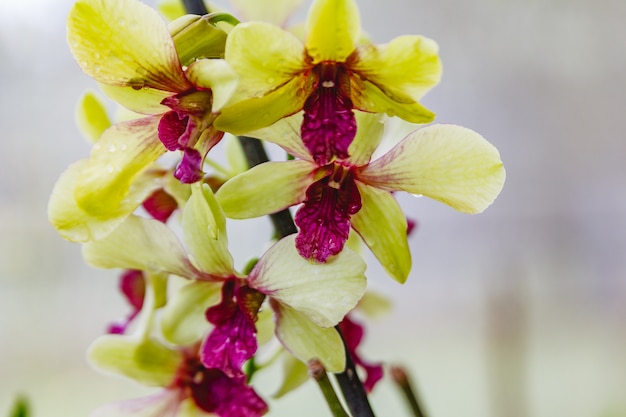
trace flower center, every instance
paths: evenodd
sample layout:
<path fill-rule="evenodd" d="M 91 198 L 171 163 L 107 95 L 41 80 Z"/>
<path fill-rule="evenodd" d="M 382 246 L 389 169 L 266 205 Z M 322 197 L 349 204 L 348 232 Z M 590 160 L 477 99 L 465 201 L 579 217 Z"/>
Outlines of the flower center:
<path fill-rule="evenodd" d="M 317 79 L 316 86 L 313 92 L 308 98 L 304 106 L 304 116 L 301 128 L 301 134 L 303 142 L 317 163 L 321 165 L 327 164 L 336 158 L 344 159 L 349 156 L 348 149 L 356 133 L 356 121 L 352 110 L 353 106 L 350 96 L 350 80 L 346 70 L 342 64 L 331 62 L 323 62 L 312 68 L 313 76 Z"/>

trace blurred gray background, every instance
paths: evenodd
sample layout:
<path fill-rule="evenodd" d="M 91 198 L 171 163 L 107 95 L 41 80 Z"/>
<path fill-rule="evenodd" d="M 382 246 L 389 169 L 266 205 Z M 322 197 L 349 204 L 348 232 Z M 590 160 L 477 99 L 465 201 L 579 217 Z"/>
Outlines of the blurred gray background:
<path fill-rule="evenodd" d="M 439 42 L 444 69 L 443 82 L 423 100 L 443 122 L 460 124 L 480 132 L 500 149 L 507 171 L 507 182 L 499 199 L 483 215 L 465 216 L 429 199 L 399 196 L 408 214 L 420 223 L 411 240 L 415 271 L 403 287 L 384 275 L 374 261 L 368 272 L 371 288 L 395 300 L 392 313 L 369 326 L 362 353 L 369 359 L 408 365 L 430 417 L 609 417 L 626 416 L 626 144 L 622 124 L 626 111 L 626 2 L 622 0 L 438 0 L 359 0 L 364 30 L 379 44 L 406 33 L 427 35 Z M 71 0 L 2 0 L 0 8 L 0 417 L 6 414 L 16 393 L 29 396 L 35 417 L 82 417 L 99 404 L 149 392 L 133 383 L 92 372 L 84 358 L 85 349 L 112 321 L 128 312 L 116 289 L 117 272 L 93 270 L 82 263 L 79 246 L 63 241 L 46 222 L 47 199 L 58 176 L 72 162 L 88 155 L 89 147 L 74 125 L 74 107 L 82 92 L 97 86 L 77 68 L 66 45 L 64 23 Z M 274 416 L 329 416 L 316 387 L 310 384 L 271 406 Z M 409 416 L 399 394 L 387 379 L 376 388 L 371 401 L 379 416 Z M 241 223 L 231 230 L 232 247 L 247 247 L 250 234 Z M 271 394 L 275 382 L 267 381 L 261 390 Z M 257 225 L 269 234 L 269 226 L 263 221 Z"/>

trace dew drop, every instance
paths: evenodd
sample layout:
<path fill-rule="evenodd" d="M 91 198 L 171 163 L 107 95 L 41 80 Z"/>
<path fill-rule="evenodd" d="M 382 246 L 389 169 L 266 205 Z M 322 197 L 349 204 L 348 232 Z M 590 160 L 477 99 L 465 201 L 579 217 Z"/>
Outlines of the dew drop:
<path fill-rule="evenodd" d="M 117 151 L 116 146 L 114 144 L 110 144 L 108 147 L 108 151 L 111 153 L 113 153 Z"/>
<path fill-rule="evenodd" d="M 139 79 L 133 79 L 129 81 L 129 83 L 130 87 L 134 90 L 140 90 L 144 88 L 145 84 L 145 83 L 143 80 Z"/>

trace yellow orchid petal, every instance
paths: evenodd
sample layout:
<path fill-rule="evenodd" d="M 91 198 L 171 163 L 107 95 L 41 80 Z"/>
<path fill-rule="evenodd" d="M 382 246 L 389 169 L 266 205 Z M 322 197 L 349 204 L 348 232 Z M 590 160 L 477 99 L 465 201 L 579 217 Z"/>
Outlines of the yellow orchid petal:
<path fill-rule="evenodd" d="M 87 354 L 90 362 L 99 369 L 128 377 L 145 385 L 165 387 L 174 381 L 178 370 L 183 360 L 182 353 L 171 349 L 152 339 L 142 339 L 118 335 L 105 335 L 99 337 L 90 347 Z"/>
<path fill-rule="evenodd" d="M 185 78 L 172 40 L 166 24 L 154 9 L 136 0 L 78 0 L 70 12 L 67 22 L 67 36 L 70 49 L 83 71 L 93 78 L 102 83 L 119 86 L 126 86 L 138 89 L 150 87 L 166 91 L 183 92 L 192 86 Z"/>
<path fill-rule="evenodd" d="M 234 274 L 233 260 L 228 250 L 228 241 L 226 231 L 226 219 L 210 188 L 207 184 L 201 185 L 197 183 L 191 186 L 192 194 L 183 210 L 182 225 L 187 245 L 195 263 L 204 271 L 218 275 L 230 276 Z"/>
<path fill-rule="evenodd" d="M 164 113 L 170 111 L 170 108 L 160 103 L 167 97 L 172 96 L 171 92 L 159 90 L 152 88 L 145 88 L 137 90 L 126 87 L 115 86 L 99 83 L 99 88 L 105 95 L 118 103 L 125 108 L 133 112 L 145 115 L 155 115 Z"/>
<path fill-rule="evenodd" d="M 366 290 L 365 263 L 360 256 L 348 249 L 344 249 L 335 257 L 322 264 L 312 263 L 300 256 L 295 247 L 295 234 L 283 238 L 266 251 L 248 277 L 249 286 L 269 295 L 273 300 L 289 306 L 304 314 L 317 325 L 324 327 L 331 327 L 337 325 L 349 311 L 353 309 Z"/>
<path fill-rule="evenodd" d="M 237 25 L 229 34 L 226 43 L 225 59 L 241 77 L 239 86 L 241 93 L 246 96 L 258 97 L 266 94 L 286 84 L 305 69 L 305 61 L 304 46 L 299 39 L 290 33 L 272 25 L 260 22 L 251 22 Z"/>
<path fill-rule="evenodd" d="M 438 54 L 438 46 L 433 40 L 419 36 L 406 35 L 396 38 L 386 45 L 378 46 L 371 44 L 360 45 L 357 49 L 357 53 L 348 61 L 349 68 L 363 78 L 375 85 L 394 101 L 402 102 L 409 98 L 413 101 L 417 101 L 441 80 L 441 65 Z"/>
<path fill-rule="evenodd" d="M 116 209 L 103 217 L 93 216 L 79 208 L 74 197 L 74 192 L 77 182 L 88 165 L 88 160 L 81 160 L 68 168 L 61 176 L 55 185 L 48 206 L 48 216 L 51 223 L 65 239 L 76 242 L 86 242 L 91 240 L 102 239 L 112 231 L 142 203 L 152 192 L 161 187 L 163 176 L 163 171 L 155 170 L 146 171 L 138 176 L 133 182 L 128 193 Z"/>
<path fill-rule="evenodd" d="M 276 335 L 287 350 L 304 363 L 308 363 L 312 359 L 320 360 L 328 372 L 342 372 L 345 368 L 345 352 L 342 338 L 334 327 L 324 328 L 317 325 L 304 314 L 282 304 L 274 303 L 276 316 Z"/>
<path fill-rule="evenodd" d="M 344 62 L 355 49 L 361 31 L 359 11 L 354 0 L 315 0 L 308 13 L 306 25 L 306 43 L 307 54 L 311 57 L 314 64 L 324 61 Z"/>
<path fill-rule="evenodd" d="M 288 161 L 284 162 L 268 162 L 257 166 L 229 180 L 217 191 L 216 198 L 228 218 L 242 219 L 252 218 L 275 212 L 303 201 L 308 187 L 313 181 L 315 165 L 306 161 Z"/>
<path fill-rule="evenodd" d="M 313 162 L 311 155 L 304 145 L 301 136 L 301 126 L 303 119 L 303 112 L 299 112 L 291 116 L 283 118 L 268 127 L 246 133 L 246 136 L 264 140 L 278 145 L 288 153 L 296 158 Z"/>
<path fill-rule="evenodd" d="M 106 216 L 117 211 L 121 202 L 126 196 L 135 178 L 167 150 L 158 139 L 157 132 L 158 117 L 146 117 L 146 118 L 120 123 L 106 130 L 98 142 L 93 146 L 89 162 L 77 182 L 74 194 L 79 207 L 90 215 L 97 216 Z"/>
<path fill-rule="evenodd" d="M 217 129 L 237 135 L 242 135 L 271 125 L 283 118 L 294 114 L 302 109 L 307 98 L 310 87 L 306 80 L 300 77 L 296 77 L 276 90 L 262 97 L 243 100 L 235 103 L 222 109 L 221 113 L 213 123 Z"/>
<path fill-rule="evenodd" d="M 355 108 L 363 111 L 375 113 L 385 113 L 390 116 L 397 116 L 409 122 L 423 124 L 432 122 L 435 118 L 435 114 L 417 102 L 407 97 L 402 101 L 397 101 L 383 92 L 380 88 L 368 81 L 364 80 L 357 76 L 353 75 L 350 78 L 353 103 Z"/>
<path fill-rule="evenodd" d="M 196 271 L 188 260 L 183 247 L 178 238 L 171 229 L 159 221 L 131 215 L 124 220 L 118 227 L 103 239 L 89 242 L 83 245 L 83 256 L 86 262 L 94 267 L 109 269 L 113 268 L 134 269 L 152 272 L 163 272 L 189 278 L 197 277 Z"/>
<path fill-rule="evenodd" d="M 108 116 L 104 103 L 92 92 L 86 92 L 81 99 L 77 108 L 76 115 L 77 122 L 82 133 L 93 143 L 97 141 L 105 130 L 111 126 L 111 122 Z"/>
<path fill-rule="evenodd" d="M 385 126 L 384 122 L 385 117 L 381 114 L 377 114 L 361 112 L 355 112 L 355 116 L 357 124 L 357 132 L 353 140 L 348 149 L 349 156 L 348 161 L 355 166 L 359 166 L 367 164 L 382 139 Z"/>
<path fill-rule="evenodd" d="M 188 79 L 197 87 L 212 89 L 212 103 L 211 112 L 218 112 L 232 97 L 237 87 L 238 81 L 238 76 L 229 64 L 225 60 L 217 59 L 201 59 L 190 65 L 187 71 Z"/>
<path fill-rule="evenodd" d="M 442 202 L 461 212 L 468 213 L 477 213 L 482 211 L 493 202 L 501 190 L 505 179 L 505 171 L 497 149 L 477 133 L 469 129 L 453 125 L 432 125 L 413 132 L 386 154 L 370 164 L 358 175 L 358 179 L 372 186 L 387 190 L 401 190 L 416 194 L 421 194 Z"/>
<path fill-rule="evenodd" d="M 272 397 L 276 399 L 280 398 L 302 385 L 309 379 L 308 368 L 304 363 L 296 359 L 293 355 L 286 353 L 282 355 L 282 382 L 276 393 Z"/>
<path fill-rule="evenodd" d="M 167 341 L 176 345 L 181 346 L 190 345 L 201 340 L 211 325 L 206 319 L 204 315 L 205 310 L 214 305 L 218 304 L 221 298 L 221 292 L 222 284 L 203 281 L 196 281 L 187 284 L 176 291 L 163 309 L 160 322 L 162 334 Z"/>
<path fill-rule="evenodd" d="M 404 283 L 408 277 L 411 267 L 411 257 L 407 237 L 407 223 L 404 213 L 393 196 L 389 192 L 377 189 L 356 181 L 357 186 L 361 196 L 362 208 L 351 219 L 352 227 L 356 230 L 390 276 L 400 283 Z"/>

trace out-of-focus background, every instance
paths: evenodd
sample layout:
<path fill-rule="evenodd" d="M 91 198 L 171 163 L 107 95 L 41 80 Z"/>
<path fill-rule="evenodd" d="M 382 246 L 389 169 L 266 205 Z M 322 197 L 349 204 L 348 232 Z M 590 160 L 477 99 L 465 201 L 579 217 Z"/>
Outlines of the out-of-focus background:
<path fill-rule="evenodd" d="M 460 124 L 480 132 L 500 149 L 507 171 L 507 182 L 499 199 L 482 215 L 465 216 L 429 199 L 399 196 L 408 214 L 420 224 L 411 239 L 415 269 L 404 287 L 385 276 L 374 261 L 369 271 L 371 287 L 395 301 L 393 312 L 369 326 L 362 352 L 368 359 L 408 365 L 430 417 L 611 417 L 626 416 L 626 142 L 622 126 L 626 111 L 626 3 L 622 0 L 384 0 L 359 0 L 364 28 L 378 44 L 407 33 L 425 35 L 438 41 L 444 66 L 443 82 L 423 100 L 442 122 Z M 46 219 L 47 200 L 56 178 L 72 162 L 88 155 L 89 146 L 74 126 L 74 106 L 81 93 L 96 84 L 80 72 L 66 45 L 64 23 L 71 0 L 3 0 L 0 4 L 0 358 L 0 416 L 6 415 L 15 394 L 27 395 L 35 417 L 85 417 L 91 409 L 106 402 L 143 394 L 147 391 L 131 382 L 100 375 L 89 368 L 83 356 L 87 347 L 112 321 L 128 312 L 116 289 L 117 272 L 93 270 L 82 263 L 79 246 L 61 240 Z M 315 385 L 309 384 L 273 406 L 273 416 L 329 416 Z M 380 416 L 409 416 L 400 395 L 386 379 L 372 394 L 372 405 Z M 244 242 L 251 236 L 238 226 L 232 242 Z"/>

